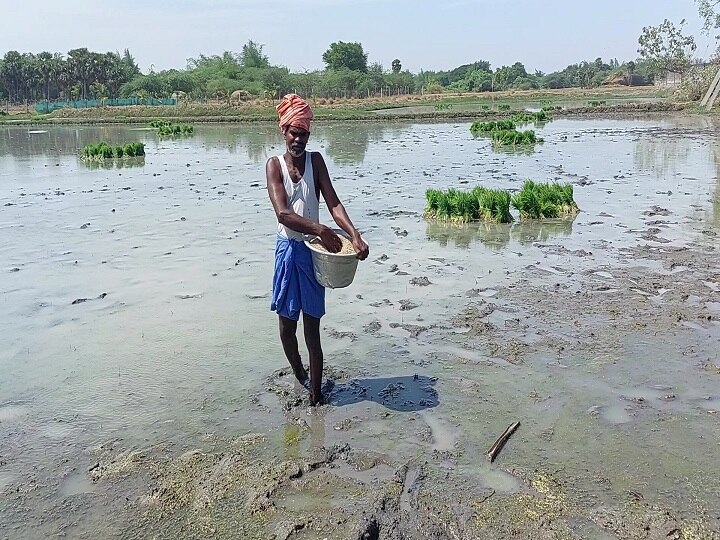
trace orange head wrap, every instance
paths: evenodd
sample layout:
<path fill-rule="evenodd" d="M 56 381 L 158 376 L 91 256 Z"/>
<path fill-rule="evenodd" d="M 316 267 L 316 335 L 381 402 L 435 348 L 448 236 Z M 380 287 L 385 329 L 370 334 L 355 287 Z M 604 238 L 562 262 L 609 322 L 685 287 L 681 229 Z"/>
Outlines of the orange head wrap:
<path fill-rule="evenodd" d="M 286 94 L 276 108 L 279 116 L 279 124 L 281 129 L 287 126 L 292 126 L 303 129 L 310 132 L 310 123 L 313 117 L 312 111 L 308 103 L 299 96 L 295 94 Z"/>

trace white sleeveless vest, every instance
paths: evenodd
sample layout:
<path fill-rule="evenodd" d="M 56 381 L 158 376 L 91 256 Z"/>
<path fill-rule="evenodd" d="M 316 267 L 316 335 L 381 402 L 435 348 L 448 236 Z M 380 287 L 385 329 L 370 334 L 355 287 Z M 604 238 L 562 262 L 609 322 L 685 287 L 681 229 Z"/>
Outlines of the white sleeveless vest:
<path fill-rule="evenodd" d="M 287 197 L 287 206 L 297 214 L 313 221 L 319 224 L 319 203 L 316 192 L 313 167 L 312 164 L 311 152 L 306 151 L 305 166 L 304 172 L 302 178 L 297 182 L 293 182 L 290 176 L 286 162 L 282 155 L 277 156 L 281 166 L 283 181 Z M 305 240 L 307 235 L 288 228 L 278 222 L 277 231 L 278 235 L 284 238 L 301 241 Z"/>

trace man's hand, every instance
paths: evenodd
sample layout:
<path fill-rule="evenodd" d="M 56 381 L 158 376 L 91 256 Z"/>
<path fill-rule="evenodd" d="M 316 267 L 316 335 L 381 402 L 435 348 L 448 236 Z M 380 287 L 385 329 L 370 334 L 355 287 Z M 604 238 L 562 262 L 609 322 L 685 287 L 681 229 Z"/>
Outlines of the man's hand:
<path fill-rule="evenodd" d="M 338 253 L 342 248 L 342 242 L 338 235 L 334 232 L 327 226 L 323 226 L 319 236 L 321 241 L 323 245 L 329 252 L 334 253 Z"/>
<path fill-rule="evenodd" d="M 356 231 L 352 238 L 352 243 L 355 250 L 357 252 L 356 257 L 361 260 L 365 260 L 369 254 L 369 246 L 362 239 L 359 232 Z"/>

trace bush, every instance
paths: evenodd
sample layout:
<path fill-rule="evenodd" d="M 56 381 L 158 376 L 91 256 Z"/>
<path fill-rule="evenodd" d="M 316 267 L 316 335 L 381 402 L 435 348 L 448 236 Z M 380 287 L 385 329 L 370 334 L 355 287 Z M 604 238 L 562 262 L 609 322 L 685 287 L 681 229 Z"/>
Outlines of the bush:
<path fill-rule="evenodd" d="M 675 98 L 684 101 L 698 101 L 702 99 L 704 95 L 708 90 L 715 76 L 718 69 L 718 65 L 702 66 L 692 67 L 683 77 L 682 81 L 679 87 L 675 92 Z"/>

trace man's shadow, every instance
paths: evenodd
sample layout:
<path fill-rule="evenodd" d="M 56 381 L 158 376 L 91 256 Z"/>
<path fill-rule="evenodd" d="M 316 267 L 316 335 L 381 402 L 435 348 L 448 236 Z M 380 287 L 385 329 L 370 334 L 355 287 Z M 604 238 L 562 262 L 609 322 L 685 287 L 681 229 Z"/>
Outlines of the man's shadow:
<path fill-rule="evenodd" d="M 371 401 L 381 404 L 390 409 L 398 411 L 417 411 L 436 407 L 439 403 L 438 395 L 434 386 L 437 379 L 424 376 L 415 375 L 384 378 L 374 378 L 356 379 L 343 383 L 338 383 L 332 388 L 329 398 L 329 404 L 336 406 L 349 405 L 365 401 Z"/>

